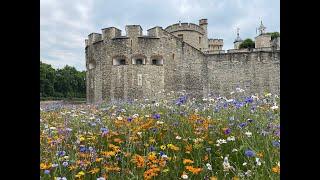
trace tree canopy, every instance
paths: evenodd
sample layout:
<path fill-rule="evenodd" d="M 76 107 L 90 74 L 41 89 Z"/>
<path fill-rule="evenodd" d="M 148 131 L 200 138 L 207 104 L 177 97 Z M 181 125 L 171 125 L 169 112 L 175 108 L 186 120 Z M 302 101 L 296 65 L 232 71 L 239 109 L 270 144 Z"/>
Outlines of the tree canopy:
<path fill-rule="evenodd" d="M 74 67 L 68 66 L 68 65 L 61 69 L 54 69 L 51 65 L 44 63 L 40 61 L 40 97 L 48 97 L 71 98 L 85 98 L 86 88 L 85 80 L 86 72 L 84 71 L 77 71 Z"/>
<path fill-rule="evenodd" d="M 244 40 L 239 46 L 240 49 L 249 48 L 254 48 L 255 46 L 255 42 L 249 38 L 248 38 Z"/>
<path fill-rule="evenodd" d="M 270 32 L 266 34 L 270 34 L 271 36 L 271 40 L 276 39 L 274 38 L 280 37 L 280 33 L 278 32 Z"/>

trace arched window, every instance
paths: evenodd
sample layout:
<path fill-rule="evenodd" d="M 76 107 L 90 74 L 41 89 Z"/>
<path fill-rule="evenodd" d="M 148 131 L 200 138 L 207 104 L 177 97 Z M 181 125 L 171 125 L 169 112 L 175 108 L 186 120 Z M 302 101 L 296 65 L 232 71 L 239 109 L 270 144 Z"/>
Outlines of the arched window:
<path fill-rule="evenodd" d="M 124 65 L 129 64 L 127 62 L 127 58 L 123 55 L 117 55 L 119 56 L 114 56 L 113 59 L 113 65 Z"/>
<path fill-rule="evenodd" d="M 157 65 L 159 66 L 163 65 L 163 57 L 160 55 L 155 55 L 151 56 L 150 60 L 151 58 L 151 65 Z"/>
<path fill-rule="evenodd" d="M 137 55 L 133 55 L 132 58 L 132 64 L 135 65 L 142 65 L 146 64 L 146 56 L 145 56 L 141 54 L 135 54 Z"/>

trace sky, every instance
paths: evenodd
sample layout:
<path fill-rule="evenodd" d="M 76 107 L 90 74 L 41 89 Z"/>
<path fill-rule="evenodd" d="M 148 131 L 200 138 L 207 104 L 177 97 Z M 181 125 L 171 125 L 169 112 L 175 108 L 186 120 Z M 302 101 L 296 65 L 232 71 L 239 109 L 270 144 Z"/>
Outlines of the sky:
<path fill-rule="evenodd" d="M 55 68 L 62 68 L 66 65 L 74 66 L 78 70 L 85 70 L 85 40 L 91 32 L 101 33 L 101 29 L 113 26 L 122 30 L 122 35 L 125 35 L 125 25 L 138 24 L 143 28 L 143 34 L 147 35 L 147 29 L 157 26 L 164 28 L 168 26 L 180 22 L 188 22 L 198 24 L 199 19 L 205 18 L 208 19 L 208 38 L 218 38 L 224 40 L 223 50 L 233 49 L 233 42 L 236 37 L 237 28 L 240 28 L 240 37 L 243 39 L 249 38 L 253 39 L 256 35 L 256 29 L 260 24 L 260 20 L 267 27 L 266 32 L 280 31 L 280 0 L 126 0 L 40 0 L 40 60 L 51 65 Z"/>

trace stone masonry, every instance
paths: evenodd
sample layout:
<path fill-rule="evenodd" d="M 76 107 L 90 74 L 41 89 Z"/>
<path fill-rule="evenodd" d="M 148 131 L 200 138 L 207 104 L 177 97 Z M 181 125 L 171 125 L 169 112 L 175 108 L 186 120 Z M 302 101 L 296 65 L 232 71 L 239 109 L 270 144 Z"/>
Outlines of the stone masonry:
<path fill-rule="evenodd" d="M 223 43 L 223 39 L 208 39 L 207 34 L 207 19 L 200 19 L 199 25 L 191 23 L 180 23 L 171 25 L 164 29 L 157 26 L 148 30 L 148 35 L 143 35 L 141 25 L 127 25 L 125 29 L 126 35 L 122 36 L 121 30 L 111 27 L 102 29 L 102 34 L 96 33 L 91 33 L 85 41 L 86 62 L 87 72 L 86 76 L 87 92 L 87 103 L 95 103 L 103 101 L 124 100 L 129 100 L 143 98 L 151 98 L 161 96 L 160 91 L 185 91 L 199 97 L 205 96 L 209 93 L 214 93 L 222 95 L 226 95 L 233 91 L 238 87 L 245 89 L 247 93 L 259 93 L 268 92 L 280 94 L 280 40 L 276 41 L 278 48 L 272 48 L 271 43 L 263 43 L 269 46 L 267 47 L 246 50 L 230 50 L 226 53 L 222 49 Z"/>

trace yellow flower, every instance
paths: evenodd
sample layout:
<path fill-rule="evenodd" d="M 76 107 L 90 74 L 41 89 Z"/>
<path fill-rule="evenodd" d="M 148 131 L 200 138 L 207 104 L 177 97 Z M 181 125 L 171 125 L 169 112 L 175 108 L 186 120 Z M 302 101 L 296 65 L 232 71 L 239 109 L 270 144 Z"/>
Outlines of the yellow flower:
<path fill-rule="evenodd" d="M 155 152 L 151 152 L 150 154 L 149 152 L 148 159 L 151 161 L 155 161 L 157 159 L 156 154 Z"/>
<path fill-rule="evenodd" d="M 278 166 L 276 166 L 272 168 L 272 172 L 280 174 L 280 167 Z"/>
<path fill-rule="evenodd" d="M 85 139 L 82 135 L 79 139 L 80 141 L 84 141 Z"/>
<path fill-rule="evenodd" d="M 217 177 L 213 176 L 209 178 L 211 179 L 209 180 L 217 180 Z"/>
<path fill-rule="evenodd" d="M 81 171 L 76 175 L 74 176 L 77 178 L 79 178 L 85 175 L 86 174 L 82 171 Z"/>
<path fill-rule="evenodd" d="M 161 150 L 165 150 L 166 148 L 166 146 L 165 145 L 161 145 L 160 148 Z"/>
<path fill-rule="evenodd" d="M 104 158 L 96 158 L 96 162 L 101 162 L 103 159 Z"/>
<path fill-rule="evenodd" d="M 149 140 L 149 143 L 153 144 L 154 143 L 157 141 L 155 139 L 151 137 Z"/>
<path fill-rule="evenodd" d="M 42 170 L 51 168 L 52 164 L 51 166 L 51 163 L 47 164 L 43 163 L 40 164 L 40 169 L 42 169 Z"/>
<path fill-rule="evenodd" d="M 256 155 L 261 158 L 263 157 L 263 153 L 257 153 Z"/>
<path fill-rule="evenodd" d="M 90 169 L 89 173 L 94 174 L 98 173 L 100 170 L 99 168 L 95 168 L 91 170 Z"/>
<path fill-rule="evenodd" d="M 187 163 L 191 164 L 195 162 L 189 159 L 183 159 L 183 164 L 187 164 Z"/>
<path fill-rule="evenodd" d="M 192 166 L 186 166 L 185 168 L 189 171 L 193 173 L 194 174 L 199 174 L 202 170 L 202 168 L 195 168 Z"/>
<path fill-rule="evenodd" d="M 241 179 L 237 176 L 235 176 L 231 179 L 234 180 L 239 180 Z"/>
<path fill-rule="evenodd" d="M 70 165 L 69 167 L 69 171 L 71 171 L 77 168 L 75 167 L 77 166 Z"/>

